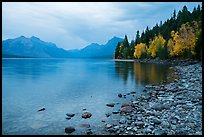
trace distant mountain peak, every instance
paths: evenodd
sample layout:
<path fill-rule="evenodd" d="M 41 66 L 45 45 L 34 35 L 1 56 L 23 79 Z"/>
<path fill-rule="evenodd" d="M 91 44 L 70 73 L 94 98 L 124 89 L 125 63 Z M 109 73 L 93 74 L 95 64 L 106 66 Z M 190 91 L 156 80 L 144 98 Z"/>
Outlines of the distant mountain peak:
<path fill-rule="evenodd" d="M 36 39 L 41 40 L 37 37 L 33 36 L 29 38 L 33 39 Z"/>
<path fill-rule="evenodd" d="M 23 36 L 18 37 L 21 38 L 26 38 L 26 37 L 22 35 Z"/>
<path fill-rule="evenodd" d="M 107 45 L 111 44 L 112 46 L 112 43 L 115 43 L 115 41 L 122 41 L 123 39 L 115 36 L 111 38 L 106 44 Z"/>
<path fill-rule="evenodd" d="M 34 36 L 27 38 L 25 36 L 21 36 L 19 37 L 14 39 L 10 39 L 2 41 L 2 53 L 5 55 L 11 55 L 29 57 L 68 57 L 68 54 L 66 50 L 62 49 L 57 47 L 54 43 L 48 42 L 43 41 L 38 38 Z"/>
<path fill-rule="evenodd" d="M 27 38 L 26 37 L 22 35 L 22 36 L 15 38 L 18 39 L 29 39 Z"/>

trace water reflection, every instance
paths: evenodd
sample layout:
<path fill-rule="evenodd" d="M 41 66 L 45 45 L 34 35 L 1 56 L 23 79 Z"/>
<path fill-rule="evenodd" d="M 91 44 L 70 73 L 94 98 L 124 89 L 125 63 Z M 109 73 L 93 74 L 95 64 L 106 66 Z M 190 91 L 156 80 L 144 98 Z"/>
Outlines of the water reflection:
<path fill-rule="evenodd" d="M 10 73 L 6 75 L 17 75 L 17 76 L 22 78 L 23 79 L 27 76 L 32 77 L 33 79 L 37 78 L 42 75 L 44 75 L 48 73 L 52 73 L 55 72 L 58 67 L 59 66 L 55 64 L 63 63 L 66 60 L 61 59 L 55 60 L 57 59 L 2 59 L 2 66 L 4 66 L 2 71 L 6 72 L 4 73 Z"/>
<path fill-rule="evenodd" d="M 147 63 L 131 62 L 115 62 L 115 72 L 119 75 L 117 76 L 121 77 L 124 81 L 125 84 L 130 76 L 137 84 L 147 85 L 145 84 L 157 84 L 163 81 L 168 81 L 167 78 L 168 74 L 171 73 L 172 73 L 168 65 L 156 64 Z"/>

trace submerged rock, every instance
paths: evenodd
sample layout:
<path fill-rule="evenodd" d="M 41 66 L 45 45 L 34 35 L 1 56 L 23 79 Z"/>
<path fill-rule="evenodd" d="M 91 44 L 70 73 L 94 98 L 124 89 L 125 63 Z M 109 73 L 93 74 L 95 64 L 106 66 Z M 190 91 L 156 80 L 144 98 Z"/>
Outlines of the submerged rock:
<path fill-rule="evenodd" d="M 66 127 L 65 130 L 66 133 L 71 133 L 75 131 L 75 128 L 73 127 Z"/>
<path fill-rule="evenodd" d="M 46 109 L 44 108 L 40 109 L 37 111 L 44 111 Z"/>
<path fill-rule="evenodd" d="M 118 94 L 118 97 L 121 98 L 122 96 L 122 94 Z"/>
<path fill-rule="evenodd" d="M 109 107 L 114 107 L 115 103 L 110 103 L 108 104 L 105 105 Z"/>
<path fill-rule="evenodd" d="M 93 115 L 89 112 L 85 112 L 82 114 L 82 118 L 86 118 L 84 119 L 89 118 Z"/>
<path fill-rule="evenodd" d="M 105 114 L 107 118 L 108 117 L 112 114 L 110 113 L 107 113 Z"/>
<path fill-rule="evenodd" d="M 69 117 L 72 117 L 76 114 L 70 113 L 65 114 Z"/>
<path fill-rule="evenodd" d="M 116 111 L 111 112 L 114 114 L 118 114 L 120 112 L 116 110 Z"/>
<path fill-rule="evenodd" d="M 81 124 L 78 126 L 85 128 L 89 128 L 90 126 L 90 124 Z"/>

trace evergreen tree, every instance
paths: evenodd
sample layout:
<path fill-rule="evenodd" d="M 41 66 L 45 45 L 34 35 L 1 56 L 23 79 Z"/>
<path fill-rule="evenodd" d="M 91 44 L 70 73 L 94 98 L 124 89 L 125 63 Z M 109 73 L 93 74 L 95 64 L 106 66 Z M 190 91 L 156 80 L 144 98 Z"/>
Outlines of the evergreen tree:
<path fill-rule="evenodd" d="M 140 40 L 139 29 L 136 34 L 135 42 L 135 46 L 136 45 L 140 43 Z"/>
<path fill-rule="evenodd" d="M 176 20 L 176 10 L 174 10 L 173 15 L 173 20 Z"/>
<path fill-rule="evenodd" d="M 129 47 L 129 44 L 128 39 L 126 34 L 123 42 L 124 46 L 125 47 Z"/>
<path fill-rule="evenodd" d="M 130 56 L 130 58 L 133 58 L 134 57 L 135 45 L 136 45 L 134 40 L 132 40 L 130 46 L 131 51 Z"/>

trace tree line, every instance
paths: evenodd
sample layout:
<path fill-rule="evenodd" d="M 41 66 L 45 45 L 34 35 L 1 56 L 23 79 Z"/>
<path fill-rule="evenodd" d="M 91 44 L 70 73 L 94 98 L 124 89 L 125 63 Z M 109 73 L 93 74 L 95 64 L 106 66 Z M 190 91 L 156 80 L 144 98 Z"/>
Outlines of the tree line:
<path fill-rule="evenodd" d="M 147 26 L 146 30 L 141 33 L 141 36 L 137 29 L 135 40 L 133 40 L 129 43 L 128 39 L 126 34 L 123 42 L 118 42 L 117 46 L 115 50 L 114 59 L 130 59 L 153 58 L 165 59 L 178 58 L 193 58 L 202 59 L 202 7 L 198 6 L 194 8 L 192 12 L 188 11 L 187 6 L 184 6 L 177 14 L 175 9 L 170 19 L 167 19 L 163 24 L 161 20 L 159 25 L 157 24 L 151 29 Z"/>

